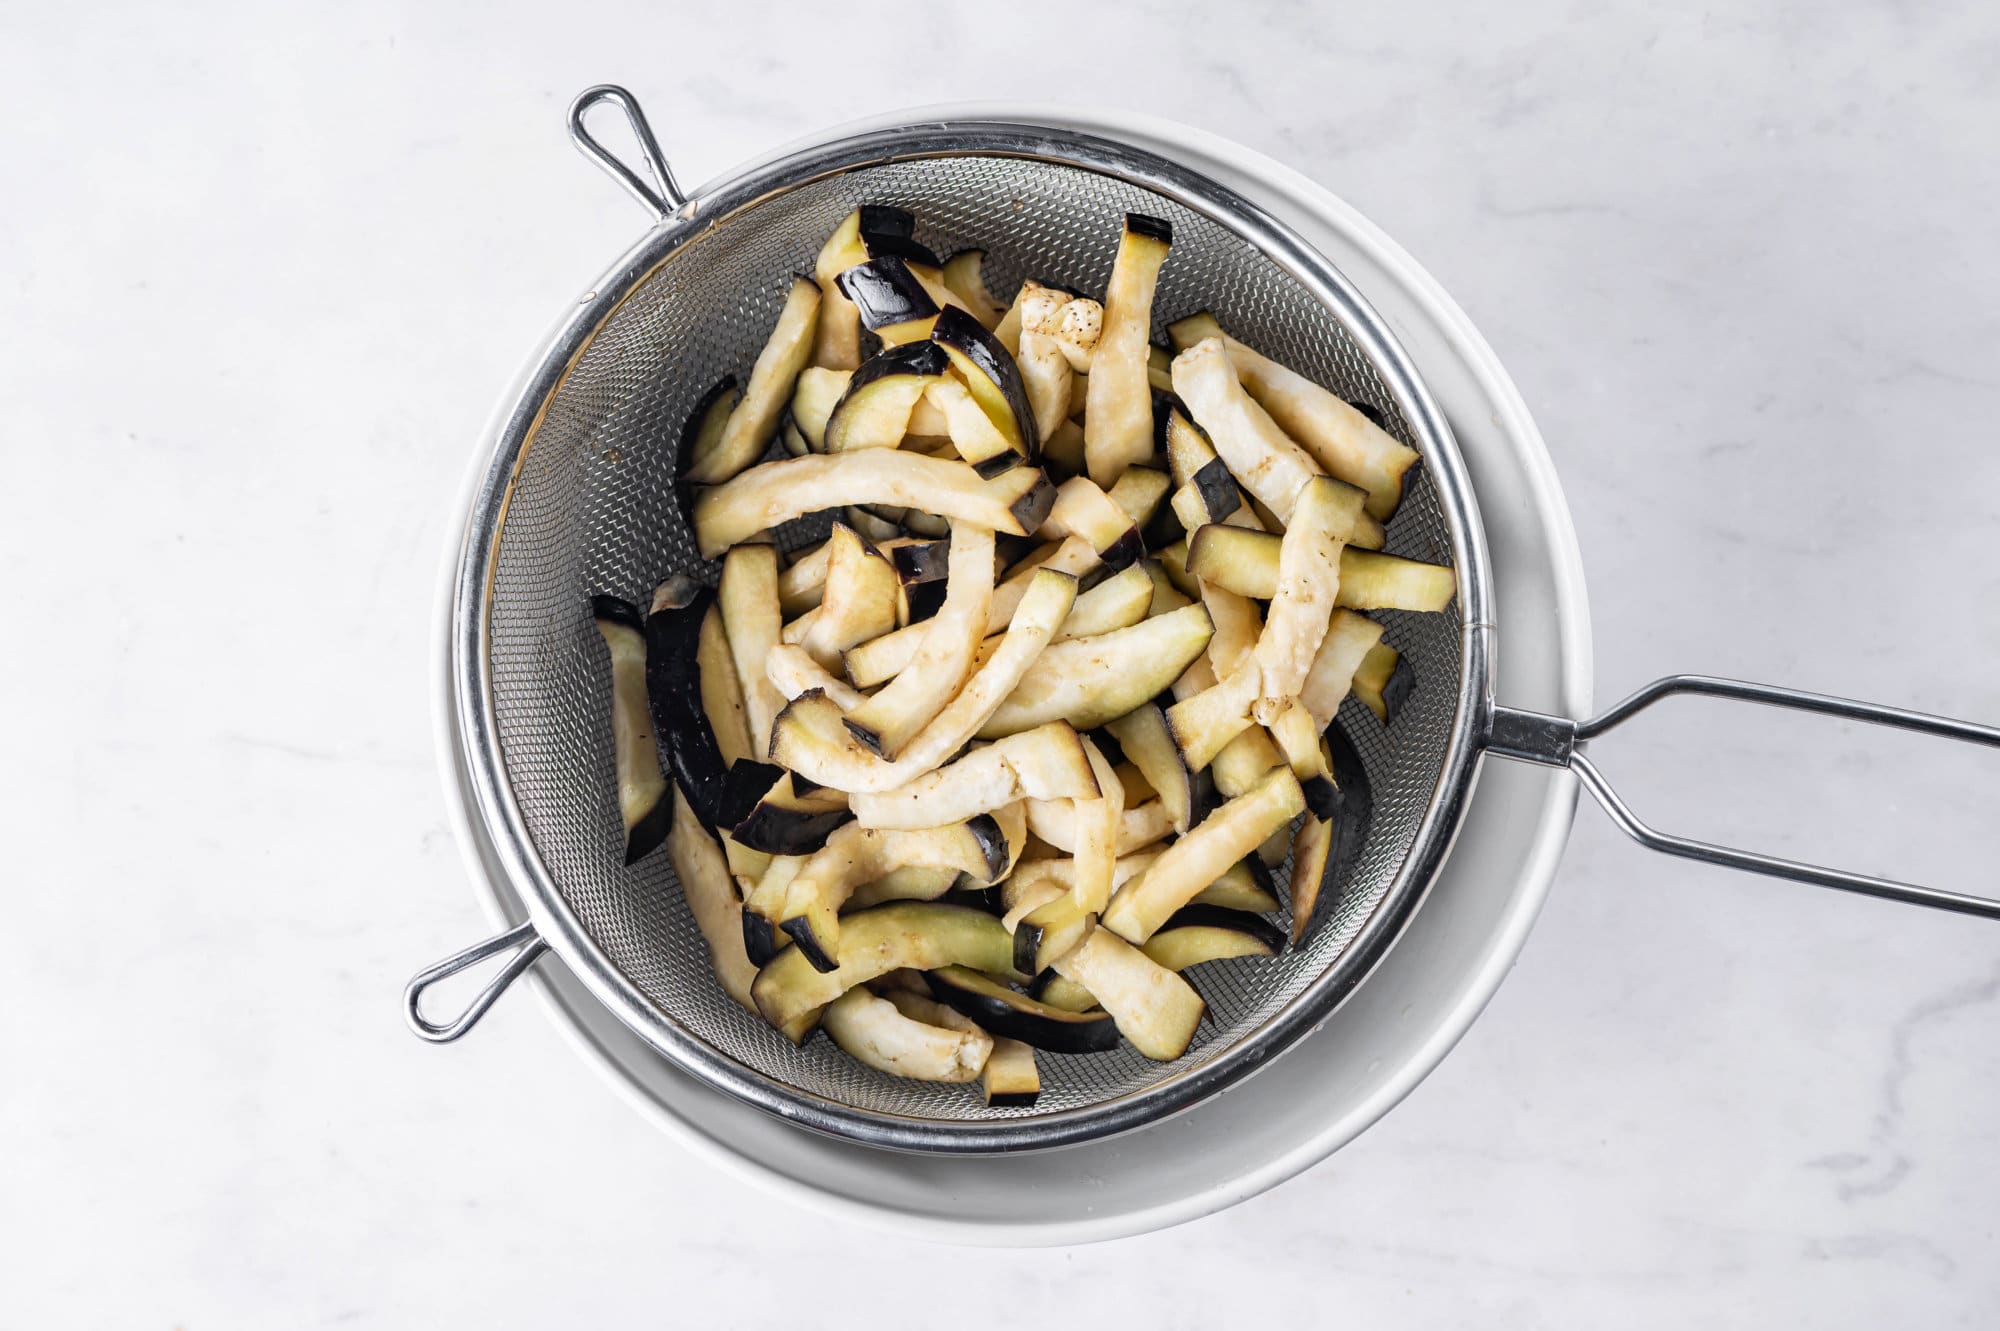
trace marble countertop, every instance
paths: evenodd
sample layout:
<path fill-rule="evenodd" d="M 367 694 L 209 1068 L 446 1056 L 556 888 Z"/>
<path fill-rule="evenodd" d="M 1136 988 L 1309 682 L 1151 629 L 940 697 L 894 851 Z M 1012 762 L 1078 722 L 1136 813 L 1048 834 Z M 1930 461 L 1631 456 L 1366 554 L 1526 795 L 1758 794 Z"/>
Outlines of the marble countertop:
<path fill-rule="evenodd" d="M 1402 1107 L 1333 1160 L 1240 1208 L 1166 1233 L 1081 1250 L 997 1253 L 922 1247 L 772 1205 L 659 1135 L 583 1068 L 536 1005 L 513 998 L 447 1053 L 407 1037 L 394 1001 L 407 974 L 482 930 L 444 816 L 427 712 L 432 596 L 451 498 L 485 412 L 546 323 L 644 222 L 562 139 L 561 111 L 578 88 L 609 79 L 636 89 L 685 181 L 827 123 L 894 106 L 983 97 L 1065 98 L 1163 113 L 1243 141 L 1315 176 L 1401 239 L 1480 323 L 1535 409 L 1567 488 L 1588 565 L 1603 699 L 1674 669 L 1730 674 L 2000 720 L 2000 456 L 1999 21 L 1981 5 L 1656 5 L 1012 6 L 997 24 L 938 9 L 909 30 L 795 2 L 718 15 L 678 5 L 361 4 L 64 7 L 15 13 L 0 44 L 5 459 L 0 518 L 12 720 L 0 792 L 10 844 L 7 963 L 0 967 L 0 1326 L 791 1325 L 933 1326 L 977 1289 L 1076 1325 L 1546 1326 L 1991 1326 L 2000 1315 L 1993 1251 L 2000 1184 L 2000 928 L 1658 859 L 1584 809 L 1552 899 L 1513 975 L 1460 1048 Z M 1602 745 L 1602 763 L 1661 825 L 1967 890 L 1994 888 L 1996 755 L 1691 703 Z"/>

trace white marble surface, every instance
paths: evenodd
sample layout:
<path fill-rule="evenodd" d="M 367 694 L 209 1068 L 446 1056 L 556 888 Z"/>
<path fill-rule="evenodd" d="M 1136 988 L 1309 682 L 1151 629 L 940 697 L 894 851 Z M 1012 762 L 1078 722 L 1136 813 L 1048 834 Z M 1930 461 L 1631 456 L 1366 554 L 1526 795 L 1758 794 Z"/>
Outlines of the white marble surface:
<path fill-rule="evenodd" d="M 448 505 L 478 421 L 549 317 L 642 226 L 640 214 L 563 144 L 559 113 L 575 89 L 609 78 L 638 90 L 686 180 L 822 124 L 890 106 L 985 96 L 1065 96 L 1169 114 L 1242 140 L 1312 173 L 1398 235 L 1478 319 L 1536 409 L 1571 497 L 1590 572 L 1603 693 L 1679 668 L 1734 674 L 2000 719 L 2000 507 L 1999 132 L 2000 21 L 1976 4 L 1668 7 L 1534 2 L 1507 6 L 1144 7 L 1121 17 L 1019 3 L 985 26 L 938 9 L 923 32 L 798 4 L 716 12 L 672 5 L 13 6 L 0 11 L 0 376 L 6 695 L 15 700 L 0 789 L 10 868 L 0 1019 L 0 1326 L 789 1325 L 932 1326 L 979 1292 L 1079 1324 L 1439 1326 L 1991 1326 L 2000 1316 L 1994 1213 L 2000 1194 L 2000 929 L 1652 859 L 1585 810 L 1551 904 L 1509 984 L 1457 1052 L 1402 1108 L 1338 1157 L 1269 1195 L 1178 1231 L 1088 1249 L 1004 1254 L 921 1248 L 771 1207 L 658 1135 L 583 1069 L 534 1005 L 514 1000 L 448 1053 L 408 1038 L 393 1000 L 408 972 L 482 929 L 443 820 L 426 715 L 431 595 Z M 1993 888 L 1995 757 L 1691 704 L 1603 747 L 1605 765 L 1662 824 L 1970 889 Z"/>

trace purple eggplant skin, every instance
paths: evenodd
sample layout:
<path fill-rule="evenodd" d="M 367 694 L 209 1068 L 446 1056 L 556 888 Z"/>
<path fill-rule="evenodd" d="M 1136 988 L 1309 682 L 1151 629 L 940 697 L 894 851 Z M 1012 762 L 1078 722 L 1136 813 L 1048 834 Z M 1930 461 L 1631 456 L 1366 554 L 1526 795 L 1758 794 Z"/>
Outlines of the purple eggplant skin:
<path fill-rule="evenodd" d="M 949 539 L 939 539 L 918 544 L 896 547 L 889 552 L 893 566 L 901 583 L 905 586 L 945 581 L 948 573 Z"/>
<path fill-rule="evenodd" d="M 1010 512 L 1017 520 L 1025 531 L 1033 532 L 1039 529 L 1051 510 L 1056 498 L 1056 488 L 1043 473 L 1037 484 L 1018 498 L 1010 507 Z"/>
<path fill-rule="evenodd" d="M 1104 1011 L 1082 1014 L 1049 1010 L 1036 1000 L 997 985 L 992 990 L 955 980 L 948 972 L 932 971 L 924 974 L 933 998 L 965 1015 L 986 1030 L 1048 1051 L 1075 1054 L 1104 1052 L 1116 1048 L 1120 1039 L 1114 1019 Z"/>
<path fill-rule="evenodd" d="M 702 708 L 698 641 L 702 622 L 715 594 L 704 586 L 682 608 L 661 610 L 644 619 L 647 695 L 656 738 L 675 783 L 681 788 L 697 818 L 714 833 L 726 829 L 724 799 L 729 775 L 710 722 Z"/>
<path fill-rule="evenodd" d="M 1322 775 L 1314 774 L 1304 780 L 1301 784 L 1307 809 L 1317 817 L 1328 820 L 1336 815 L 1340 805 L 1340 791 L 1335 782 Z"/>
<path fill-rule="evenodd" d="M 1220 457 L 1213 459 L 1198 470 L 1192 480 L 1200 493 L 1210 522 L 1221 522 L 1241 507 L 1241 495 L 1233 475 Z"/>
<path fill-rule="evenodd" d="M 682 519 L 691 529 L 693 521 L 693 487 L 685 480 L 685 473 L 692 464 L 696 442 L 709 415 L 716 410 L 729 408 L 732 397 L 740 396 L 737 377 L 733 374 L 726 374 L 702 395 L 688 415 L 678 439 L 672 486 L 674 498 Z"/>
<path fill-rule="evenodd" d="M 1416 675 L 1406 656 L 1399 656 L 1397 663 L 1382 690 L 1385 718 L 1383 722 L 1385 727 L 1395 721 L 1416 687 Z"/>
<path fill-rule="evenodd" d="M 843 400 L 868 384 L 893 375 L 910 374 L 926 377 L 939 377 L 947 372 L 950 362 L 941 348 L 927 341 L 918 341 L 884 349 L 871 357 L 854 372 L 843 395 Z"/>
<path fill-rule="evenodd" d="M 1031 461 L 1038 457 L 1041 443 L 1036 420 L 1016 363 L 1001 344 L 970 315 L 955 305 L 940 312 L 932 333 L 932 340 L 958 351 L 1000 388 L 1022 438 L 1023 450 L 1016 462 L 1023 459 Z"/>
<path fill-rule="evenodd" d="M 850 811 L 843 809 L 824 812 L 806 812 L 767 802 L 765 797 L 788 773 L 784 768 L 744 758 L 731 766 L 725 785 L 721 812 L 733 840 L 749 849 L 775 855 L 804 855 L 821 849 L 832 832 L 853 817 Z M 796 776 L 792 781 L 793 794 L 802 794 Z"/>
<path fill-rule="evenodd" d="M 809 920 L 802 916 L 783 921 L 779 927 L 792 938 L 793 943 L 814 969 L 823 973 L 829 973 L 838 969 L 838 961 L 826 951 L 814 934 Z"/>
<path fill-rule="evenodd" d="M 1005 835 L 992 814 L 983 812 L 966 822 L 967 829 L 973 836 L 987 864 L 986 883 L 994 883 L 1006 873 L 1010 852 Z"/>
<path fill-rule="evenodd" d="M 859 209 L 858 230 L 863 237 L 886 236 L 908 238 L 914 234 L 915 216 L 907 210 L 893 205 L 863 204 Z"/>
<path fill-rule="evenodd" d="M 1301 944 L 1310 939 L 1340 897 L 1340 888 L 1356 866 L 1366 843 L 1372 821 L 1372 786 L 1358 750 L 1336 722 L 1324 734 L 1339 792 L 1336 810 L 1325 820 L 1332 822 L 1333 832 L 1319 891 L 1314 901 L 1312 915 L 1300 936 Z"/>
<path fill-rule="evenodd" d="M 1354 409 L 1379 428 L 1386 429 L 1386 419 L 1382 411 L 1372 404 L 1362 401 L 1355 401 L 1350 404 Z"/>
<path fill-rule="evenodd" d="M 861 240 L 872 258 L 894 257 L 935 269 L 941 267 L 941 260 L 932 250 L 906 235 L 893 235 L 879 232 L 871 233 L 864 231 Z"/>
<path fill-rule="evenodd" d="M 997 886 L 978 886 L 967 888 L 953 888 L 949 896 L 953 902 L 981 910 L 996 917 L 1003 917 L 1006 911 L 1002 889 Z"/>
<path fill-rule="evenodd" d="M 1163 500 L 1150 516 L 1140 532 L 1143 547 L 1148 552 L 1156 552 L 1173 545 L 1188 535 L 1183 524 L 1170 503 Z"/>
<path fill-rule="evenodd" d="M 1172 229 L 1170 223 L 1162 219 L 1139 213 L 1125 213 L 1124 218 L 1124 231 L 1170 244 L 1172 243 Z"/>
<path fill-rule="evenodd" d="M 769 921 L 747 909 L 741 911 L 741 922 L 746 955 L 751 964 L 760 968 L 771 960 L 780 948 Z"/>
<path fill-rule="evenodd" d="M 933 617 L 941 607 L 945 599 L 946 583 L 939 581 L 912 584 L 905 589 L 909 608 L 909 622 L 916 623 Z"/>
<path fill-rule="evenodd" d="M 836 278 L 836 285 L 858 309 L 862 325 L 871 331 L 885 327 L 931 317 L 939 313 L 936 304 L 900 258 L 886 257 L 850 267 Z"/>
<path fill-rule="evenodd" d="M 1262 916 L 1245 911 L 1197 903 L 1185 906 L 1173 914 L 1155 933 L 1163 933 L 1182 927 L 1217 928 L 1231 930 L 1252 937 L 1267 946 L 1274 956 L 1284 950 L 1286 939 L 1283 931 Z"/>

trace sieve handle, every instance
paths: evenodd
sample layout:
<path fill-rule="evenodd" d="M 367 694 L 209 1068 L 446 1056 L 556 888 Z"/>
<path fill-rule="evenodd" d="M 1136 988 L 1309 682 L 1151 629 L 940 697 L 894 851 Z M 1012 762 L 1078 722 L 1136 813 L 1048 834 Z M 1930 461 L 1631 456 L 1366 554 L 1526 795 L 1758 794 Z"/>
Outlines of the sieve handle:
<path fill-rule="evenodd" d="M 480 942 L 438 962 L 415 976 L 404 990 L 405 1016 L 413 1032 L 432 1043 L 448 1043 L 465 1034 L 479 1021 L 500 995 L 548 949 L 531 922 L 525 921 L 506 932 Z M 445 1023 L 434 1023 L 422 1015 L 421 996 L 429 986 L 509 948 L 519 949 L 458 1016 Z"/>
<path fill-rule="evenodd" d="M 1726 847 L 1660 832 L 1637 817 L 1583 752 L 1581 746 L 1665 698 L 1680 694 L 1703 695 L 1815 713 L 2000 748 L 2000 729 L 1923 713 L 1779 687 L 1708 676 L 1675 675 L 1652 682 L 1594 718 L 1582 722 L 1515 709 L 1496 708 L 1486 738 L 1486 751 L 1510 759 L 1572 770 L 1611 817 L 1628 834 L 1650 849 L 1691 859 L 1912 904 L 1922 905 L 2000 920 L 2000 900 L 1963 894 Z"/>
<path fill-rule="evenodd" d="M 627 89 L 607 83 L 587 89 L 572 102 L 567 119 L 569 134 L 576 145 L 655 215 L 656 220 L 665 220 L 687 202 L 636 98 Z M 584 120 L 589 111 L 605 102 L 620 108 L 626 117 L 652 179 L 648 182 L 590 133 Z"/>

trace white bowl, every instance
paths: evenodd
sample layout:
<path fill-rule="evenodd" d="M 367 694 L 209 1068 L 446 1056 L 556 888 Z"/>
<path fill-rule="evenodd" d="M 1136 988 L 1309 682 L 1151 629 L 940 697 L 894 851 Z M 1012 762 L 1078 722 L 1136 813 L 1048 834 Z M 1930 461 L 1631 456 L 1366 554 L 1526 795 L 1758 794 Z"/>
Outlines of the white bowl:
<path fill-rule="evenodd" d="M 1203 1105 L 1125 1137 L 1056 1151 L 991 1159 L 890 1154 L 812 1134 L 710 1089 L 675 1069 L 601 1006 L 553 955 L 533 968 L 533 984 L 571 1041 L 631 1102 L 683 1145 L 749 1182 L 821 1211 L 929 1239 L 991 1245 L 1076 1244 L 1160 1229 L 1222 1209 L 1284 1181 L 1341 1147 L 1390 1109 L 1441 1061 L 1497 989 L 1535 919 L 1570 829 L 1577 787 L 1571 775 L 1499 763 L 1483 773 L 1452 856 L 1403 938 L 1377 970 L 1320 1030 L 1261 1073 Z M 1235 143 L 1150 117 L 1033 105 L 928 107 L 837 127 L 772 154 L 866 130 L 943 118 L 1015 119 L 1055 124 L 1132 143 L 1217 178 L 1290 224 L 1332 259 L 1388 319 L 1450 419 L 1476 486 L 1492 559 L 1497 606 L 1496 685 L 1501 702 L 1577 717 L 1590 712 L 1590 649 L 1586 598 L 1575 536 L 1549 457 L 1518 393 L 1471 322 L 1411 258 L 1349 206 L 1299 174 Z M 443 649 L 436 665 L 438 736 L 452 818 L 474 880 L 497 927 L 526 917 L 477 821 L 460 757 Z M 449 576 L 439 622 L 450 623 Z"/>

